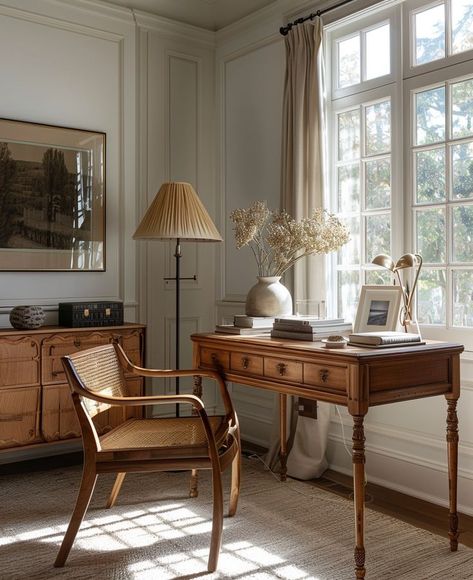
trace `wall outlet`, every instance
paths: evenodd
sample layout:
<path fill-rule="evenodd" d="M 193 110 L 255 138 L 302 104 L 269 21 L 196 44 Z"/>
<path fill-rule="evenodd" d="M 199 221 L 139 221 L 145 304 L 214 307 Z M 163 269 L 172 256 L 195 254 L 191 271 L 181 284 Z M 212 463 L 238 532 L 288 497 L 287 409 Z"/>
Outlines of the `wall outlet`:
<path fill-rule="evenodd" d="M 299 397 L 298 402 L 298 412 L 299 416 L 309 417 L 310 418 L 317 419 L 317 401 L 315 400 L 303 398 Z"/>

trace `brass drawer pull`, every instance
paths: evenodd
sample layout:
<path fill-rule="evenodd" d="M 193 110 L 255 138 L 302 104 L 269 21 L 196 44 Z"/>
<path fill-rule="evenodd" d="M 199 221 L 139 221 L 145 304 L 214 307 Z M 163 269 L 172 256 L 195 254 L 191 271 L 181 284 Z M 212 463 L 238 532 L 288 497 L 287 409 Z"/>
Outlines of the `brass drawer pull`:
<path fill-rule="evenodd" d="M 78 338 L 74 339 L 74 346 L 78 348 L 79 347 L 81 346 L 81 342 Z"/>
<path fill-rule="evenodd" d="M 329 370 L 327 369 L 322 369 L 321 371 L 320 369 L 319 375 L 322 382 L 327 382 L 329 378 Z"/>
<path fill-rule="evenodd" d="M 278 363 L 277 366 L 278 371 L 280 376 L 284 376 L 286 372 L 286 364 L 284 363 Z"/>
<path fill-rule="evenodd" d="M 248 369 L 250 361 L 248 357 L 242 357 L 241 362 L 243 369 Z"/>

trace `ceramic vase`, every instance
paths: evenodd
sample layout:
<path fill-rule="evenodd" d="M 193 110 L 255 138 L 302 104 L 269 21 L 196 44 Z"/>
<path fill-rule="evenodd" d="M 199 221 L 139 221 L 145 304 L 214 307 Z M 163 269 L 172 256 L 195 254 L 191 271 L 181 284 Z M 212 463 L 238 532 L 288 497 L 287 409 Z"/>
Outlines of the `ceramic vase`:
<path fill-rule="evenodd" d="M 9 318 L 11 326 L 17 329 L 34 329 L 39 327 L 45 322 L 45 311 L 39 306 L 17 306 L 11 310 Z"/>
<path fill-rule="evenodd" d="M 256 284 L 249 290 L 246 300 L 246 306 L 245 311 L 247 316 L 268 316 L 272 317 L 289 315 L 293 312 L 292 298 L 289 291 L 280 281 L 281 276 L 258 276 Z"/>

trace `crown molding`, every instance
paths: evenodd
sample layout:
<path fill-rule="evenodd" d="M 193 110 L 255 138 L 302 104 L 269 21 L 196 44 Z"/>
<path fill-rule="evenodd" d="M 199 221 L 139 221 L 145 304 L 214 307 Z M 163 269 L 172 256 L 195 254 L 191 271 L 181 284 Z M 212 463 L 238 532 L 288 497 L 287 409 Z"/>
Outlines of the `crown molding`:
<path fill-rule="evenodd" d="M 199 44 L 204 47 L 214 49 L 216 45 L 216 33 L 208 30 L 191 25 L 148 13 L 139 11 L 134 11 L 135 20 L 138 27 L 150 31 L 158 32 L 165 37 L 188 41 Z"/>

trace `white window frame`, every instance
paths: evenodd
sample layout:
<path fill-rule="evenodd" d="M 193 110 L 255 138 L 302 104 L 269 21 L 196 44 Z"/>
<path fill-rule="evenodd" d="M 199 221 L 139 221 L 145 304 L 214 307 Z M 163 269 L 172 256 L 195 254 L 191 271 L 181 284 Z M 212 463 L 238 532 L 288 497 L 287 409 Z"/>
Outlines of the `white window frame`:
<path fill-rule="evenodd" d="M 327 98 L 329 126 L 330 192 L 327 201 L 333 211 L 337 206 L 337 183 L 336 179 L 337 151 L 336 114 L 363 102 L 375 100 L 376 96 L 391 95 L 392 135 L 391 160 L 392 181 L 391 234 L 391 252 L 395 259 L 404 253 L 415 251 L 414 245 L 415 235 L 413 219 L 414 213 L 414 188 L 413 155 L 411 147 L 414 128 L 411 100 L 412 90 L 473 74 L 473 49 L 449 56 L 451 50 L 450 27 L 450 0 L 428 2 L 424 0 L 407 0 L 381 3 L 375 7 L 326 26 L 325 31 L 325 54 L 331 58 L 331 66 L 327 66 Z M 348 37 L 358 31 L 365 31 L 385 22 L 389 17 L 391 24 L 391 74 L 340 89 L 336 85 L 338 81 L 338 55 L 336 51 L 336 41 Z M 442 3 L 446 3 L 446 57 L 421 65 L 412 65 L 415 47 L 415 37 L 411 30 L 414 14 Z M 468 351 L 473 349 L 473 328 L 451 327 L 447 316 L 447 326 L 421 325 L 423 337 L 464 343 Z M 329 313 L 335 314 L 337 307 L 337 256 L 332 254 L 328 259 L 327 302 Z M 452 312 L 452 285 L 451 269 L 461 269 L 463 265 L 450 263 L 451 241 L 447 240 L 447 265 L 449 285 L 446 306 L 448 312 Z M 360 223 L 360 270 L 362 277 L 369 266 L 363 268 L 364 248 L 364 224 Z M 437 207 L 447 207 L 447 221 L 451 210 L 451 199 Z M 449 227 L 447 235 L 452 233 Z M 450 178 L 447 171 L 446 179 Z M 402 33 L 400 27 L 403 22 Z"/>

